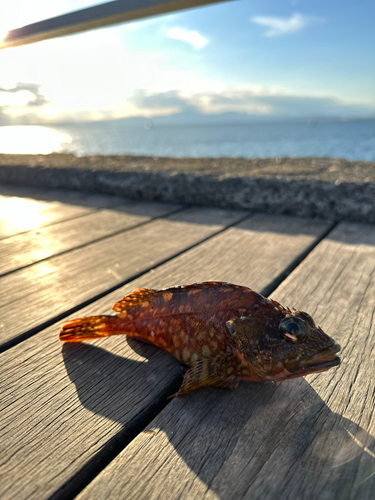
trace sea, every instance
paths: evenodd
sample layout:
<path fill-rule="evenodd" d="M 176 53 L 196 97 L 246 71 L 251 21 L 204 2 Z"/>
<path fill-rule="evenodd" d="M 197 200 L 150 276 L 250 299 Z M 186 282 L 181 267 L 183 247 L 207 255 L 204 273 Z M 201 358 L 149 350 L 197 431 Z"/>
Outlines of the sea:
<path fill-rule="evenodd" d="M 375 120 L 323 121 L 297 121 L 267 123 L 195 125 L 155 125 L 151 120 L 145 120 L 143 124 L 135 126 L 120 120 L 103 122 L 79 123 L 54 126 L 0 126 L 0 153 L 31 154 L 59 152 L 72 153 L 77 156 L 92 155 L 114 155 L 125 154 L 147 156 L 178 157 L 220 157 L 239 158 L 324 157 L 343 158 L 349 160 L 375 161 Z"/>

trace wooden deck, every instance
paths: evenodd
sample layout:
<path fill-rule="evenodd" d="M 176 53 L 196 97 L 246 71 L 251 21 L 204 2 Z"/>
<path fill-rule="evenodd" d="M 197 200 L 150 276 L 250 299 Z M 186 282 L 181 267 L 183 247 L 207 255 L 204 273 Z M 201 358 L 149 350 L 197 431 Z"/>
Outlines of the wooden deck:
<path fill-rule="evenodd" d="M 47 192 L 1 186 L 0 199 L 0 499 L 127 499 L 234 499 L 359 499 L 373 499 L 375 490 L 375 320 L 375 226 L 341 222 L 337 225 L 285 216 L 267 216 L 234 211 L 137 202 L 114 197 L 90 196 L 75 192 Z M 342 365 L 325 373 L 280 383 L 242 383 L 234 393 L 220 389 L 204 389 L 173 400 L 166 399 L 181 383 L 181 366 L 171 355 L 152 347 L 117 336 L 84 344 L 61 344 L 58 339 L 61 320 L 83 315 L 109 313 L 114 303 L 139 285 L 157 288 L 206 280 L 222 280 L 248 286 L 289 306 L 308 311 L 341 346 Z"/>

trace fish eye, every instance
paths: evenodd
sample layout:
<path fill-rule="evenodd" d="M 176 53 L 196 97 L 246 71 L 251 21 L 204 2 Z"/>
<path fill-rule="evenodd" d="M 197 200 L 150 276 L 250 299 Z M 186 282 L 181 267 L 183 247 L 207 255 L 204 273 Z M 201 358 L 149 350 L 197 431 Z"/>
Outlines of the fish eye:
<path fill-rule="evenodd" d="M 307 338 L 307 330 L 305 322 L 301 319 L 297 317 L 290 317 L 283 319 L 280 323 L 279 328 L 282 335 L 287 340 L 291 342 L 297 343 L 302 342 Z"/>

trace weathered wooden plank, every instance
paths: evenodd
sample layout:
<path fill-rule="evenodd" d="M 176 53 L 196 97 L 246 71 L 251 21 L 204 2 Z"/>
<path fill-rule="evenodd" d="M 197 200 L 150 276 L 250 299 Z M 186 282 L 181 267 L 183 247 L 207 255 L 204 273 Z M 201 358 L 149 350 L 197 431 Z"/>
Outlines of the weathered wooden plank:
<path fill-rule="evenodd" d="M 70 202 L 50 201 L 40 201 L 34 198 L 18 197 L 13 196 L 0 200 L 0 239 L 20 233 L 84 215 L 88 214 L 93 212 L 93 208 L 98 208 L 109 206 L 113 206 L 109 197 L 77 197 Z M 115 198 L 118 205 L 119 198 Z M 37 197 L 36 192 L 33 196 Z"/>
<path fill-rule="evenodd" d="M 0 344 L 9 342 L 20 336 L 26 336 L 41 326 L 96 297 L 120 285 L 166 260 L 244 217 L 246 212 L 225 211 L 216 209 L 188 209 L 164 219 L 155 220 L 147 225 L 130 230 L 36 264 L 0 278 Z"/>
<path fill-rule="evenodd" d="M 87 193 L 79 191 L 75 191 L 60 189 L 36 189 L 28 196 L 26 196 L 38 201 L 57 202 L 75 205 L 90 208 L 94 208 L 98 209 L 105 208 L 111 208 L 123 205 L 131 202 L 134 200 L 121 196 L 107 195 L 92 193 Z"/>
<path fill-rule="evenodd" d="M 43 201 L 74 202 L 79 205 L 80 203 L 84 206 L 100 208 L 107 207 L 111 207 L 124 204 L 128 201 L 126 198 L 112 195 L 105 195 L 65 189 L 57 189 L 41 188 L 30 186 L 20 186 L 0 184 L 0 194 L 8 197 L 10 196 L 14 197 L 27 198 L 39 201 Z"/>
<path fill-rule="evenodd" d="M 187 498 L 222 499 L 354 499 L 369 500 L 374 498 L 375 484 L 375 438 L 374 385 L 375 334 L 374 309 L 375 285 L 375 227 L 342 223 L 329 235 L 271 296 L 277 300 L 309 312 L 342 346 L 342 366 L 325 373 L 281 383 L 243 383 L 234 394 L 217 389 L 204 390 L 173 400 L 139 436 L 79 495 L 77 499 L 183 499 Z"/>
<path fill-rule="evenodd" d="M 149 202 L 133 202 L 130 204 L 121 206 L 111 210 L 101 210 L 82 217 L 13 236 L 3 240 L 0 244 L 0 275 L 2 275 L 81 246 L 146 222 L 154 218 L 162 216 L 182 208 L 175 205 Z"/>
<path fill-rule="evenodd" d="M 32 192 L 37 191 L 37 189 L 33 187 L 22 186 L 18 186 L 6 184 L 0 184 L 0 192 L 2 196 L 7 196 L 30 197 L 32 193 Z"/>
<path fill-rule="evenodd" d="M 0 390 L 2 395 L 0 399 L 0 487 L 4 499 L 35 499 L 72 497 L 101 466 L 101 460 L 107 460 L 118 443 L 125 441 L 149 419 L 166 400 L 166 396 L 173 393 L 181 379 L 181 370 L 177 361 L 168 354 L 151 346 L 121 337 L 102 339 L 89 344 L 61 346 L 57 339 L 59 325 L 54 325 L 1 354 Z M 257 216 L 219 234 L 92 304 L 74 315 L 109 314 L 113 303 L 136 287 L 143 286 L 160 288 L 178 283 L 210 279 L 221 279 L 250 285 L 259 290 L 264 289 L 326 229 L 327 225 L 285 217 Z M 273 269 L 273 275 L 263 272 L 266 265 Z M 213 397 L 226 395 L 225 391 L 218 391 Z"/>

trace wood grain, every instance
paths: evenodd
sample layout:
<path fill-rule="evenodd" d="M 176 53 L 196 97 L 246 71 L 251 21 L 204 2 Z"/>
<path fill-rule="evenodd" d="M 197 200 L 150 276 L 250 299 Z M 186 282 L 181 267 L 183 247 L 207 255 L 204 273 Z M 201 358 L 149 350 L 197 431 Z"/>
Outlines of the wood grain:
<path fill-rule="evenodd" d="M 84 245 L 146 222 L 154 218 L 159 217 L 178 210 L 179 206 L 159 203 L 133 202 L 131 204 L 123 205 L 114 209 L 102 210 L 81 217 L 13 236 L 3 240 L 0 245 L 0 275 L 2 275 Z"/>
<path fill-rule="evenodd" d="M 38 200 L 38 193 L 33 193 L 34 198 L 12 196 L 4 198 L 0 200 L 0 239 L 53 224 L 62 221 L 82 216 L 93 212 L 93 209 L 117 205 L 121 201 L 117 197 L 112 202 L 109 197 L 90 197 L 74 196 L 65 194 L 62 201 L 48 201 Z M 45 197 L 42 193 L 40 197 Z"/>
<path fill-rule="evenodd" d="M 13 235 L 63 221 L 89 214 L 98 209 L 105 208 L 112 208 L 133 202 L 124 197 L 82 193 L 83 192 L 57 189 L 40 189 L 28 187 L 21 187 L 0 185 L 0 221 L 0 239 L 6 238 Z"/>
<path fill-rule="evenodd" d="M 8 185 L 0 184 L 0 194 L 9 197 L 16 197 L 27 198 L 31 200 L 42 201 L 66 203 L 74 203 L 78 205 L 85 206 L 93 208 L 112 207 L 121 205 L 130 201 L 132 201 L 122 196 L 105 195 L 92 193 L 92 194 L 79 191 L 60 189 L 36 188 L 38 187 Z"/>
<path fill-rule="evenodd" d="M 34 188 L 25 186 L 18 186 L 0 183 L 0 194 L 3 196 L 17 196 L 21 197 L 26 196 L 31 197 L 33 192 L 39 191 Z"/>
<path fill-rule="evenodd" d="M 168 259 L 244 217 L 246 213 L 213 209 L 188 209 L 164 219 L 155 220 L 146 225 L 119 234 L 36 264 L 0 278 L 0 342 L 4 344 L 20 336 L 24 336 L 47 322 L 66 314 L 74 308 L 116 287 Z"/>
<path fill-rule="evenodd" d="M 94 499 L 189 499 L 194 498 L 227 500 L 232 499 L 354 499 L 369 500 L 374 498 L 375 484 L 375 414 L 374 410 L 375 336 L 374 308 L 375 286 L 375 227 L 342 223 L 322 242 L 272 295 L 276 300 L 309 312 L 342 346 L 342 366 L 324 373 L 280 383 L 243 383 L 234 394 L 217 389 L 202 390 L 172 401 L 140 435 L 78 496 L 78 500 Z"/>
<path fill-rule="evenodd" d="M 113 447 L 144 427 L 145 417 L 151 419 L 160 402 L 166 402 L 166 396 L 174 392 L 181 379 L 181 369 L 176 360 L 166 353 L 151 346 L 119 337 L 103 339 L 84 345 L 61 345 L 57 339 L 59 325 L 54 325 L 1 354 L 0 390 L 2 395 L 0 402 L 0 482 L 3 499 L 36 499 L 72 497 L 86 479 L 96 472 L 101 462 L 111 455 Z M 145 286 L 159 288 L 173 284 L 211 278 L 224 279 L 249 285 L 254 284 L 261 291 L 276 277 L 263 271 L 265 263 L 279 273 L 325 229 L 327 225 L 284 217 L 255 217 L 219 234 L 92 304 L 71 317 L 110 313 L 110 307 L 120 298 L 136 287 Z M 175 224 L 169 237 L 164 225 L 163 238 L 180 238 Z M 227 391 L 213 392 L 214 399 L 231 396 Z M 191 211 L 202 224 L 204 210 Z M 211 407 L 211 402 L 199 411 L 207 414 Z M 188 236 L 189 224 L 180 222 Z M 192 401 L 181 397 L 181 403 Z M 202 461 L 209 459 L 202 454 Z M 186 481 L 183 474 L 179 481 Z"/>

